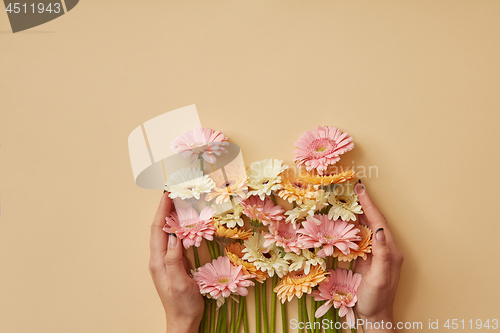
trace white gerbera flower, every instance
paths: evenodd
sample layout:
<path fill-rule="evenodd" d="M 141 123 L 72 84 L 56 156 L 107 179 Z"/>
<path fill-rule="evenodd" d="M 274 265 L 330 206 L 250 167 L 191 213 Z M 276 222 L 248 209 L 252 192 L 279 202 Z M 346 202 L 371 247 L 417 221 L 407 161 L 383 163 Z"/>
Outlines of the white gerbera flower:
<path fill-rule="evenodd" d="M 306 200 L 300 205 L 291 210 L 284 213 L 288 216 L 285 221 L 293 224 L 295 229 L 298 221 L 309 216 L 318 224 L 320 224 L 320 221 L 314 217 L 315 211 L 320 210 L 327 204 L 326 202 L 328 197 L 326 192 L 319 190 L 317 196 L 314 200 Z"/>
<path fill-rule="evenodd" d="M 244 242 L 245 248 L 241 251 L 245 253 L 242 259 L 253 263 L 255 267 L 264 272 L 267 271 L 268 275 L 272 277 L 276 273 L 280 278 L 287 274 L 289 266 L 287 261 L 281 257 L 281 251 L 274 243 L 267 247 L 264 246 L 265 239 L 260 231 L 255 233 Z"/>
<path fill-rule="evenodd" d="M 266 195 L 270 195 L 272 191 L 275 191 L 281 188 L 280 182 L 281 180 L 280 174 L 289 167 L 282 164 L 283 160 L 273 159 L 267 159 L 252 163 L 247 173 L 248 177 L 248 185 L 251 190 L 247 195 L 258 195 L 262 201 Z"/>
<path fill-rule="evenodd" d="M 219 215 L 214 217 L 214 220 L 219 222 L 220 224 L 224 224 L 229 228 L 233 228 L 237 225 L 241 227 L 245 226 L 244 225 L 244 222 L 241 216 L 243 210 L 243 206 L 239 204 L 234 207 L 234 211 L 231 213 L 221 214 Z"/>
<path fill-rule="evenodd" d="M 318 248 L 313 252 L 307 249 L 302 249 L 302 255 L 298 255 L 292 252 L 287 253 L 284 257 L 284 259 L 292 262 L 289 267 L 289 271 L 297 271 L 303 269 L 305 274 L 309 274 L 311 266 L 320 265 L 324 271 L 326 268 L 326 263 L 324 259 L 317 256 Z"/>
<path fill-rule="evenodd" d="M 330 194 L 328 198 L 328 202 L 332 205 L 328 213 L 328 219 L 336 220 L 340 218 L 344 221 L 356 220 L 355 214 L 363 214 L 362 208 L 358 202 L 358 197 L 354 191 L 352 184 L 348 183 L 344 183 L 340 184 L 336 184 L 334 190 Z"/>
<path fill-rule="evenodd" d="M 170 193 L 169 197 L 173 199 L 179 197 L 184 200 L 186 199 L 193 198 L 200 199 L 201 194 L 210 192 L 214 185 L 213 180 L 207 175 L 203 175 L 203 172 L 198 168 L 185 168 L 173 174 L 168 178 L 165 188 Z"/>

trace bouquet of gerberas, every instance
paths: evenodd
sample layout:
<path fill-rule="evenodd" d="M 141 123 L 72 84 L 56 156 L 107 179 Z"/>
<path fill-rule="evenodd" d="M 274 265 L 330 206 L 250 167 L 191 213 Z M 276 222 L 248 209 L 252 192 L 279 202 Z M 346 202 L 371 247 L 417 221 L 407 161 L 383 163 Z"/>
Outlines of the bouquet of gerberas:
<path fill-rule="evenodd" d="M 192 247 L 196 266 L 193 275 L 206 302 L 205 311 L 201 327 L 201 332 L 239 332 L 241 327 L 248 333 L 246 302 L 249 287 L 255 287 L 256 333 L 275 333 L 277 298 L 281 303 L 282 330 L 287 333 L 286 302 L 298 298 L 298 322 L 303 322 L 307 333 L 317 333 L 323 329 L 323 318 L 338 325 L 328 325 L 327 332 L 340 327 L 340 318 L 345 316 L 347 325 L 353 329 L 355 322 L 353 308 L 357 300 L 356 293 L 362 276 L 352 271 L 354 261 L 359 257 L 365 259 L 371 251 L 372 230 L 358 223 L 357 215 L 363 213 L 353 186 L 359 178 L 353 169 L 337 166 L 340 156 L 353 148 L 352 138 L 335 127 L 325 126 L 303 133 L 295 144 L 295 167 L 285 166 L 281 160 L 271 159 L 254 162 L 247 169 L 242 163 L 230 162 L 216 169 L 214 165 L 219 157 L 228 152 L 228 139 L 222 132 L 198 128 L 184 133 L 171 144 L 171 148 L 194 164 L 198 159 L 199 167 L 188 167 L 170 175 L 165 188 L 174 200 L 176 211 L 166 218 L 165 232 L 174 232 L 186 248 Z M 212 260 L 201 266 L 197 248 L 205 242 Z M 350 262 L 349 269 L 339 268 L 339 262 Z M 269 301 L 267 291 L 270 283 L 273 291 Z M 205 172 L 205 164 L 211 165 L 211 172 Z M 306 298 L 310 298 L 309 310 Z"/>

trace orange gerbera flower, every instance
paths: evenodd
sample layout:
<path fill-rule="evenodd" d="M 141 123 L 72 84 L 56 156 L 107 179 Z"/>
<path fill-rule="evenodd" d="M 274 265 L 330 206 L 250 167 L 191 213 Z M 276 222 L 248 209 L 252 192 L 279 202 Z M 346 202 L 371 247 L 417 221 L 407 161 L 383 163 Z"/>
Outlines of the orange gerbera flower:
<path fill-rule="evenodd" d="M 314 171 L 308 172 L 301 177 L 308 182 L 317 185 L 322 185 L 324 186 L 341 183 L 349 181 L 357 177 L 356 173 L 353 169 L 347 168 L 340 166 L 333 165 L 328 167 L 326 171 L 321 175 Z"/>
<path fill-rule="evenodd" d="M 215 231 L 214 235 L 215 237 L 231 239 L 235 240 L 238 239 L 244 240 L 250 237 L 253 233 L 251 230 L 246 230 L 242 228 L 229 228 L 217 221 L 213 223 L 213 224 L 216 230 Z"/>
<path fill-rule="evenodd" d="M 357 243 L 359 247 L 358 250 L 351 249 L 348 255 L 343 254 L 340 250 L 336 248 L 333 254 L 333 256 L 338 258 L 338 260 L 345 261 L 352 261 L 358 257 L 362 258 L 366 260 L 367 256 L 366 253 L 371 253 L 372 243 L 372 231 L 367 227 L 363 225 L 357 225 L 356 227 L 361 230 L 358 236 L 361 236 L 361 241 L 354 243 Z"/>
<path fill-rule="evenodd" d="M 284 276 L 274 289 L 273 291 L 276 292 L 279 299 L 283 304 L 286 300 L 291 301 L 295 295 L 300 299 L 304 293 L 309 294 L 312 292 L 312 288 L 316 286 L 324 280 L 325 280 L 327 272 L 322 269 L 321 265 L 318 265 L 311 267 L 309 274 L 305 274 L 303 270 L 293 271 Z"/>
<path fill-rule="evenodd" d="M 237 242 L 232 244 L 228 244 L 225 248 L 226 255 L 233 264 L 237 266 L 240 265 L 242 266 L 242 270 L 245 275 L 254 275 L 255 280 L 262 283 L 268 278 L 268 274 L 264 272 L 257 268 L 251 263 L 242 259 L 244 253 L 241 251 L 246 247 L 242 244 Z"/>
<path fill-rule="evenodd" d="M 287 168 L 281 175 L 281 184 L 282 188 L 278 191 L 278 195 L 285 200 L 291 203 L 295 202 L 299 205 L 306 200 L 310 200 L 315 198 L 317 194 L 317 190 L 315 186 L 311 183 L 301 178 L 299 174 L 299 170 L 292 168 Z"/>

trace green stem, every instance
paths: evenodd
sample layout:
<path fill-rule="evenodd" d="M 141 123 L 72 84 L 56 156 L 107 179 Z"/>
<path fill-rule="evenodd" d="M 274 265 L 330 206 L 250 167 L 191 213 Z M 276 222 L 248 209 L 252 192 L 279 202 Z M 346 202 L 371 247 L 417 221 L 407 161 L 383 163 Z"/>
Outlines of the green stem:
<path fill-rule="evenodd" d="M 211 309 L 210 316 L 210 332 L 208 333 L 214 333 L 216 325 L 216 304 L 213 302 L 215 301 L 209 301 L 210 311 Z"/>
<path fill-rule="evenodd" d="M 227 324 L 226 325 L 227 313 L 227 300 L 219 309 L 217 324 L 217 328 L 216 332 L 218 333 L 222 333 L 226 332 Z"/>
<path fill-rule="evenodd" d="M 315 321 L 315 313 L 317 308 L 317 304 L 313 297 L 311 297 L 311 310 L 310 321 L 313 326 L 313 332 L 316 333 Z"/>
<path fill-rule="evenodd" d="M 204 310 L 202 322 L 200 325 L 200 328 L 201 332 L 206 333 L 210 332 L 209 331 L 210 323 L 210 308 L 209 303 L 210 303 L 208 299 L 204 298 Z"/>
<path fill-rule="evenodd" d="M 315 323 L 318 323 L 318 325 L 315 331 L 317 331 L 314 333 L 321 333 L 321 331 L 322 327 L 321 329 L 322 324 L 321 321 L 322 317 L 318 318 L 315 318 Z M 323 304 L 325 303 L 323 302 L 315 302 L 317 303 L 316 308 L 316 309 Z"/>
<path fill-rule="evenodd" d="M 237 318 L 236 319 L 237 314 L 236 309 L 237 303 L 235 300 L 231 299 L 231 314 L 230 333 L 234 333 L 235 331 L 236 322 Z"/>
<path fill-rule="evenodd" d="M 241 323 L 243 317 L 243 313 L 244 307 L 245 298 L 241 296 L 239 296 L 239 301 L 238 310 L 237 321 L 235 329 L 235 331 L 231 333 L 237 333 L 240 331 Z"/>
<path fill-rule="evenodd" d="M 206 241 L 207 246 L 212 260 L 215 259 L 216 259 L 214 250 L 212 244 L 212 242 L 208 241 Z"/>
<path fill-rule="evenodd" d="M 200 267 L 200 261 L 198 253 L 197 247 L 193 246 L 193 251 L 194 255 L 195 265 L 196 269 Z"/>
<path fill-rule="evenodd" d="M 228 303 L 230 303 L 226 300 L 225 304 L 223 306 L 223 320 L 221 328 L 221 333 L 227 333 L 228 327 L 229 329 L 228 320 L 228 309 L 229 311 Z"/>
<path fill-rule="evenodd" d="M 287 333 L 288 329 L 287 315 L 286 312 L 286 305 L 283 303 L 281 303 L 280 306 L 281 310 L 282 324 L 282 331 L 283 333 Z"/>
<path fill-rule="evenodd" d="M 200 154 L 199 158 L 200 162 L 200 169 L 202 172 L 203 174 L 204 172 L 203 159 Z"/>
<path fill-rule="evenodd" d="M 324 316 L 324 318 L 328 320 L 328 326 L 325 330 L 325 333 L 333 333 L 333 327 L 331 326 L 333 321 L 334 321 L 334 316 L 332 311 L 334 311 L 333 309 L 329 309 L 327 313 Z"/>
<path fill-rule="evenodd" d="M 354 261 L 356 260 L 351 260 L 349 267 L 349 270 L 353 270 Z"/>
<path fill-rule="evenodd" d="M 275 333 L 276 325 L 276 306 L 277 294 L 274 292 L 275 286 L 276 288 L 278 276 L 275 274 L 272 279 L 272 284 L 271 303 L 271 324 L 270 331 L 271 333 Z"/>
<path fill-rule="evenodd" d="M 335 322 L 337 322 L 335 323 L 340 322 L 339 311 L 339 309 L 335 309 Z M 335 332 L 339 333 L 342 333 L 342 331 L 340 328 L 335 330 L 337 331 Z"/>
<path fill-rule="evenodd" d="M 273 192 L 272 194 L 271 192 L 271 198 L 274 204 L 277 205 L 277 203 L 276 199 Z"/>
<path fill-rule="evenodd" d="M 246 297 L 244 297 L 243 300 L 244 304 L 243 302 L 244 310 L 243 315 L 244 333 L 249 333 L 248 319 L 247 312 L 247 308 Z"/>
<path fill-rule="evenodd" d="M 221 306 L 218 310 L 217 321 L 216 333 L 220 333 L 221 331 L 221 327 L 223 323 L 223 309 Z M 217 306 L 216 303 L 213 305 Z"/>
<path fill-rule="evenodd" d="M 337 269 L 338 259 L 336 256 L 334 259 L 333 257 L 333 268 L 334 270 Z"/>
<path fill-rule="evenodd" d="M 302 298 L 303 298 L 302 304 L 303 310 L 304 326 L 305 324 L 307 333 L 312 333 L 311 328 L 306 328 L 308 327 L 307 322 L 309 319 L 307 308 L 306 294 L 303 294 Z"/>
<path fill-rule="evenodd" d="M 212 241 L 211 242 L 214 253 L 215 258 L 218 258 L 220 255 L 219 251 L 219 247 L 217 243 L 218 242 Z"/>
<path fill-rule="evenodd" d="M 298 311 L 299 323 L 301 323 L 305 324 L 304 321 L 303 311 L 302 302 L 302 298 L 297 298 L 298 302 Z M 298 330 L 299 333 L 303 333 L 303 327 L 301 330 L 300 326 Z"/>
<path fill-rule="evenodd" d="M 261 333 L 261 306 L 260 293 L 260 289 L 259 282 L 255 281 L 255 309 L 256 329 L 256 333 Z"/>
<path fill-rule="evenodd" d="M 262 305 L 263 325 L 264 329 L 264 333 L 269 333 L 269 324 L 267 306 L 267 290 L 266 283 L 267 285 L 267 280 L 265 280 L 262 284 L 262 299 L 261 297 Z"/>

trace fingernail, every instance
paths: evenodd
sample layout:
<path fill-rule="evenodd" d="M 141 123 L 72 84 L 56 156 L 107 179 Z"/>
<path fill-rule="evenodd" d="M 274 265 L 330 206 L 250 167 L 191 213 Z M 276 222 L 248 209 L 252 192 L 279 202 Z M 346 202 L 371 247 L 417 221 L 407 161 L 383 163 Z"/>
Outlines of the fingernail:
<path fill-rule="evenodd" d="M 177 241 L 177 235 L 176 237 L 175 233 L 169 233 L 169 240 L 168 244 L 169 248 L 173 248 L 176 247 Z"/>
<path fill-rule="evenodd" d="M 385 241 L 385 234 L 383 228 L 380 228 L 376 230 L 376 235 L 377 241 L 381 242 L 382 243 L 386 242 Z"/>
<path fill-rule="evenodd" d="M 357 183 L 356 186 L 354 188 L 355 193 L 358 195 L 362 194 L 362 193 L 364 190 L 365 189 L 363 185 L 360 181 L 360 180 L 358 181 L 359 185 Z"/>

